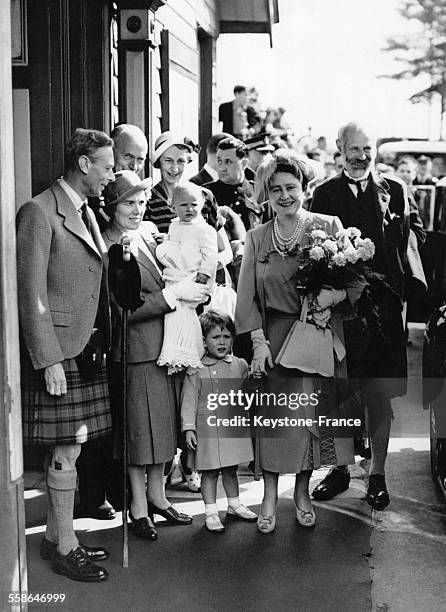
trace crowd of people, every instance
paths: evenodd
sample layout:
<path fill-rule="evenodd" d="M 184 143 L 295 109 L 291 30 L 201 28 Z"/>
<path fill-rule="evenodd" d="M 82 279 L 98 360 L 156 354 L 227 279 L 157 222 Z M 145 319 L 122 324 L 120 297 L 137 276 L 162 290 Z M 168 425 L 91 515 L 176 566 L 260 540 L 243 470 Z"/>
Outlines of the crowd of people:
<path fill-rule="evenodd" d="M 376 143 L 364 127 L 352 121 L 339 129 L 333 176 L 321 183 L 321 162 L 283 145 L 277 148 L 266 132 L 255 132 L 256 113 L 246 107 L 246 88 L 235 88 L 235 101 L 219 107 L 223 131 L 212 136 L 206 145 L 207 163 L 188 181 L 182 177 L 197 148 L 186 135 L 168 131 L 158 136 L 149 160 L 160 173 L 159 183 L 139 177 L 149 152 L 146 137 L 138 127 L 126 124 L 116 127 L 109 138 L 104 132 L 77 128 L 67 145 L 64 175 L 18 210 L 17 237 L 24 443 L 48 446 L 45 473 L 48 496 L 47 525 L 40 552 L 55 572 L 80 581 L 102 581 L 109 575 L 98 562 L 107 559 L 108 551 L 79 543 L 73 527 L 74 497 L 78 484 L 83 515 L 113 519 L 127 493 L 112 486 L 122 468 L 122 306 L 109 269 L 108 250 L 117 244 L 138 270 L 137 303 L 128 316 L 127 431 L 130 524 L 137 538 L 157 540 L 156 514 L 174 525 L 190 525 L 192 517 L 178 510 L 166 497 L 165 480 L 178 449 L 189 489 L 202 494 L 206 529 L 221 534 L 225 529 L 216 505 L 216 484 L 220 473 L 228 502 L 226 519 L 256 522 L 260 534 L 274 532 L 280 473 L 295 473 L 295 519 L 305 528 L 313 527 L 317 519 L 308 487 L 313 470 L 330 465 L 332 469 L 311 494 L 316 500 L 328 500 L 349 487 L 348 465 L 354 463 L 354 437 L 370 437 L 371 461 L 366 500 L 374 510 L 382 510 L 391 502 L 385 480 L 385 463 L 391 423 L 391 398 L 405 394 L 407 368 L 403 313 L 407 277 L 423 273 L 419 257 L 408 262 L 409 237 L 414 233 L 413 251 L 423 238 L 423 228 L 404 181 L 375 171 Z M 306 255 L 323 243 L 333 250 L 361 235 L 374 241 L 369 277 L 362 285 L 324 283 L 314 292 L 296 279 Z M 272 419 L 279 413 L 299 419 L 299 426 L 285 427 L 277 434 L 262 426 L 231 434 L 217 418 L 210 434 L 208 398 L 229 390 L 308 398 L 289 409 L 272 402 L 261 415 Z M 256 478 L 263 477 L 264 494 L 258 515 L 239 501 L 238 464 L 248 463 Z M 333 371 L 329 376 L 314 363 L 316 346 L 299 342 L 306 325 L 329 344 L 328 359 Z M 319 425 L 319 414 L 343 419 L 354 413 L 367 428 L 353 431 Z M 253 413 L 240 403 L 229 416 Z M 235 299 L 217 300 L 217 286 Z M 281 359 L 286 346 L 289 359 Z"/>

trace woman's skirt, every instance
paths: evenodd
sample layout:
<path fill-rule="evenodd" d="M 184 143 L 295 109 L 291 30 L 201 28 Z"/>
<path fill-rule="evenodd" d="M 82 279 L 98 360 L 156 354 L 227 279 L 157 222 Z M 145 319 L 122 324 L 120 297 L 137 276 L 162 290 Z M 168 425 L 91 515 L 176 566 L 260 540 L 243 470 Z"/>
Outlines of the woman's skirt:
<path fill-rule="evenodd" d="M 23 437 L 25 444 L 56 445 L 77 444 L 104 437 L 111 433 L 111 418 L 106 368 L 103 368 L 94 381 L 86 381 L 81 378 L 75 359 L 71 358 L 63 361 L 67 384 L 67 393 L 62 396 L 53 396 L 47 392 L 44 377 L 44 369 L 35 371 L 27 355 L 22 360 L 21 374 Z"/>
<path fill-rule="evenodd" d="M 332 416 L 336 398 L 336 390 L 333 379 L 316 376 L 311 376 L 296 369 L 289 369 L 276 364 L 263 381 L 262 392 L 273 395 L 266 396 L 268 406 L 262 400 L 256 412 L 266 418 L 283 418 L 288 416 L 291 421 L 301 424 L 274 428 L 258 426 L 256 432 L 258 459 L 260 468 L 276 473 L 299 473 L 304 470 L 316 469 L 327 466 L 344 465 L 354 462 L 353 443 L 349 437 L 335 438 L 330 428 L 319 428 L 317 421 L 319 413 Z M 270 341 L 270 347 L 274 360 L 279 351 L 296 318 L 284 316 L 268 316 L 266 336 Z M 317 392 L 317 402 L 303 401 L 298 406 L 297 395 L 302 393 L 308 396 Z M 315 422 L 311 425 L 302 425 L 302 421 L 307 419 Z"/>
<path fill-rule="evenodd" d="M 163 463 L 169 461 L 174 457 L 177 446 L 177 436 L 175 406 L 175 395 L 173 377 L 167 375 L 167 368 L 159 366 L 153 361 L 137 363 L 128 363 L 127 394 L 127 433 L 128 463 L 136 465 L 141 465 Z M 113 396 L 115 436 L 115 456 L 120 454 L 119 449 L 120 445 L 116 435 L 120 429 L 122 410 L 119 388 L 122 377 L 122 366 L 118 363 L 113 363 L 111 373 L 111 385 Z"/>

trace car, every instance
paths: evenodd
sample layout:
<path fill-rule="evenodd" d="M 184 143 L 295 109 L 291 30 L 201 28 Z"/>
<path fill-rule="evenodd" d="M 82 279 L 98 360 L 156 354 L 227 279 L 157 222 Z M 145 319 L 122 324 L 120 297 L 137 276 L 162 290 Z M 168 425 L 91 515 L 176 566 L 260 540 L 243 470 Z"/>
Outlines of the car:
<path fill-rule="evenodd" d="M 430 422 L 430 459 L 432 476 L 446 498 L 446 387 L 445 383 L 446 371 L 446 323 L 445 319 L 446 313 L 446 307 L 439 307 L 430 318 L 425 331 L 423 350 L 423 408 L 429 410 Z"/>
<path fill-rule="evenodd" d="M 388 164 L 393 164 L 397 159 L 403 156 L 408 155 L 417 159 L 421 156 L 426 156 L 432 159 L 434 163 L 437 162 L 438 170 L 438 176 L 446 175 L 446 141 L 422 140 L 413 140 L 406 139 L 402 140 L 394 140 L 385 142 L 381 142 L 378 146 L 378 160 Z"/>

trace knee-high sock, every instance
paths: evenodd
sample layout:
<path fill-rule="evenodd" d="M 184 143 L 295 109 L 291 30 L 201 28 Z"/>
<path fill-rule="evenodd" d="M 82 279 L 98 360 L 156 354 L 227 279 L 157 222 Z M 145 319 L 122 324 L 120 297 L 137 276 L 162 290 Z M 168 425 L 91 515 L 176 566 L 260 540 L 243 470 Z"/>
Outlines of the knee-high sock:
<path fill-rule="evenodd" d="M 49 465 L 47 476 L 47 486 L 52 506 L 53 520 L 57 526 L 58 542 L 58 549 L 61 554 L 65 555 L 78 546 L 78 541 L 74 531 L 73 520 L 74 500 L 77 474 L 76 469 L 62 470 L 56 470 Z"/>

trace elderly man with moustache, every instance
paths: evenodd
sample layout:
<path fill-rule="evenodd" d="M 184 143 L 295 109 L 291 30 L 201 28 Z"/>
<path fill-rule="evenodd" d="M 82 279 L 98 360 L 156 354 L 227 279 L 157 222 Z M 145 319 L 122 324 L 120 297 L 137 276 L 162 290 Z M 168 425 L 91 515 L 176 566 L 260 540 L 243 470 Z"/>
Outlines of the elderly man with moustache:
<path fill-rule="evenodd" d="M 337 145 L 343 157 L 344 170 L 315 189 L 311 211 L 338 216 L 344 227 L 356 227 L 360 229 L 363 237 L 370 237 L 375 245 L 375 254 L 370 264 L 373 271 L 383 275 L 389 288 L 379 304 L 381 311 L 385 310 L 382 333 L 387 340 L 372 336 L 368 344 L 359 318 L 344 323 L 349 378 L 358 380 L 361 396 L 367 412 L 372 455 L 366 499 L 370 506 L 376 510 L 383 510 L 390 502 L 385 479 L 385 464 L 392 417 L 391 398 L 405 394 L 407 370 L 406 346 L 402 315 L 409 230 L 409 204 L 405 185 L 397 179 L 379 175 L 373 168 L 376 152 L 376 142 L 365 129 L 352 121 L 339 129 Z M 313 498 L 320 500 L 330 499 L 338 493 L 348 488 L 350 478 L 347 467 L 334 468 L 313 492 Z"/>
<path fill-rule="evenodd" d="M 118 461 L 113 459 L 112 446 L 112 437 L 104 438 L 86 443 L 83 447 L 77 463 L 79 482 L 79 505 L 77 509 L 77 516 L 94 518 L 100 520 L 111 520 L 122 507 L 121 468 Z M 147 156 L 148 148 L 147 140 L 143 131 L 135 125 L 129 124 L 120 124 L 113 129 L 110 136 L 113 140 L 114 166 L 115 172 L 126 170 L 139 174 L 143 168 Z M 89 198 L 89 205 L 95 212 L 100 229 L 104 230 L 109 221 L 108 216 L 104 213 L 102 199 L 96 198 Z"/>
<path fill-rule="evenodd" d="M 23 205 L 17 214 L 17 235 L 18 293 L 21 337 L 23 430 L 25 442 L 49 446 L 45 473 L 48 495 L 47 525 L 40 552 L 43 559 L 50 560 L 52 571 L 75 580 L 88 582 L 105 580 L 109 574 L 94 562 L 108 558 L 108 552 L 101 548 L 91 548 L 79 543 L 73 528 L 73 513 L 76 484 L 76 460 L 84 443 L 110 434 L 111 420 L 106 372 L 101 360 L 110 343 L 110 314 L 105 265 L 106 249 L 93 214 L 86 205 L 87 196 L 100 196 L 105 186 L 113 179 L 113 142 L 105 133 L 93 130 L 77 129 L 67 145 L 65 160 L 65 174 L 48 189 Z"/>

